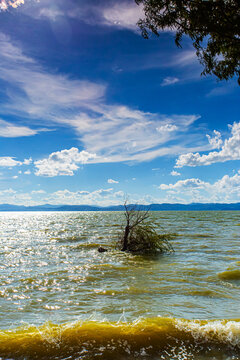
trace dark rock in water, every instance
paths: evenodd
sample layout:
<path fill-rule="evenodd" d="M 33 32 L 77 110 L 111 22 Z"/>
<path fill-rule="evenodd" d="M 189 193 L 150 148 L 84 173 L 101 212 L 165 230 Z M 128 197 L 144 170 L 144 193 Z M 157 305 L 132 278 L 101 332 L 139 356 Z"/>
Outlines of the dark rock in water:
<path fill-rule="evenodd" d="M 107 252 L 108 250 L 100 246 L 98 249 L 98 252 L 102 253 L 103 252 Z"/>

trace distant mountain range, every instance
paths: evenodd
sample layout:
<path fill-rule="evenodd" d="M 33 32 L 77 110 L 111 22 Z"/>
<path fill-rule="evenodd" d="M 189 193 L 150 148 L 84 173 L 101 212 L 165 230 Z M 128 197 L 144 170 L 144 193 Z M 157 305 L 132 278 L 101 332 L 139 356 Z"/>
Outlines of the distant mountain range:
<path fill-rule="evenodd" d="M 228 203 L 230 204 L 222 203 L 201 203 L 181 204 L 175 203 L 177 204 L 162 203 L 164 204 L 139 205 L 136 205 L 138 209 L 143 210 L 150 208 L 151 211 L 219 211 L 223 210 L 227 211 L 236 210 L 240 210 L 240 203 Z M 0 204 L 0 211 L 124 211 L 124 205 L 109 206 L 105 207 L 85 205 L 52 205 L 48 204 L 36 206 L 22 206 L 6 204 Z"/>

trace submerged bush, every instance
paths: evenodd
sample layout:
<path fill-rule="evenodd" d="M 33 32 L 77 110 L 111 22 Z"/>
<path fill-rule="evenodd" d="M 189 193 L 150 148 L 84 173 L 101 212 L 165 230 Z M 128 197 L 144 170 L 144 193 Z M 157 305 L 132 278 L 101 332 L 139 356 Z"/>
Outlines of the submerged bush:
<path fill-rule="evenodd" d="M 173 248 L 169 241 L 171 238 L 171 234 L 158 234 L 151 225 L 141 224 L 133 228 L 130 232 L 128 240 L 128 248 L 127 250 L 134 253 L 147 254 L 157 253 L 172 252 Z"/>
<path fill-rule="evenodd" d="M 153 253 L 157 253 L 170 252 L 174 250 L 169 241 L 171 237 L 170 234 L 165 234 L 159 235 L 155 230 L 153 224 L 145 224 L 144 221 L 149 218 L 149 208 L 146 212 L 139 209 L 134 205 L 127 205 L 126 203 L 124 204 L 125 210 L 126 225 L 122 235 L 120 238 L 121 246 L 121 251 L 128 251 L 134 253 L 148 254 Z"/>

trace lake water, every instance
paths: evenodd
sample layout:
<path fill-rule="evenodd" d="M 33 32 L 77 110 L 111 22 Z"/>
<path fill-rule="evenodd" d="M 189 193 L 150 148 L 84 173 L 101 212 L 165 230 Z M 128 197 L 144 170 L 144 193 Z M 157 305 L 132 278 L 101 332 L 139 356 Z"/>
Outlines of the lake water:
<path fill-rule="evenodd" d="M 0 359 L 111 359 L 115 360 L 136 359 L 195 359 L 199 360 L 212 359 L 223 360 L 240 359 L 240 212 L 151 212 L 151 217 L 159 233 L 173 233 L 172 243 L 175 253 L 151 257 L 145 257 L 121 252 L 115 247 L 124 219 L 123 212 L 0 212 Z M 96 250 L 100 244 L 109 251 L 101 254 Z"/>

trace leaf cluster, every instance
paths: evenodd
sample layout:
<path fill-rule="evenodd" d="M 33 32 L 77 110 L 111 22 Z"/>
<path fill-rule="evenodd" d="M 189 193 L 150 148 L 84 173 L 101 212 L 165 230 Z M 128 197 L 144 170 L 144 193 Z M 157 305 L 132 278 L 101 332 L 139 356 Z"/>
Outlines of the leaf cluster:
<path fill-rule="evenodd" d="M 169 241 L 171 238 L 171 234 L 163 234 L 159 235 L 154 229 L 152 225 L 140 224 L 133 228 L 130 232 L 128 242 L 128 251 L 135 253 L 142 254 L 152 254 L 157 253 L 172 252 L 173 249 Z"/>
<path fill-rule="evenodd" d="M 149 32 L 159 35 L 160 30 L 171 30 L 175 32 L 175 42 L 178 47 L 181 47 L 181 42 L 183 35 L 188 35 L 191 39 L 196 50 L 197 55 L 201 63 L 204 67 L 202 74 L 215 74 L 220 80 L 233 78 L 234 74 L 238 76 L 238 82 L 240 86 L 240 0 L 141 0 L 134 0 L 138 5 L 142 3 L 145 15 L 145 18 L 138 21 L 138 25 L 142 32 L 143 38 L 149 38 Z"/>

